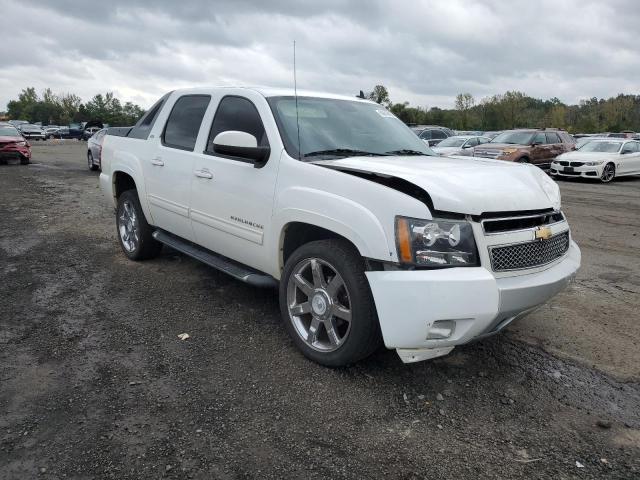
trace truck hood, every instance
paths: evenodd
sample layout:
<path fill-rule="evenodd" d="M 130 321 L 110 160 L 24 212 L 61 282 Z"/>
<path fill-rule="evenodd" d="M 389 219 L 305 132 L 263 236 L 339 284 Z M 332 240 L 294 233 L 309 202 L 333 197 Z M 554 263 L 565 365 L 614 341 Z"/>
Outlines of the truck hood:
<path fill-rule="evenodd" d="M 560 208 L 560 194 L 558 185 L 536 166 L 470 157 L 395 156 L 383 157 L 354 157 L 332 160 L 323 160 L 312 162 L 318 165 L 338 170 L 371 173 L 389 177 L 397 177 L 412 183 L 428 193 L 435 209 L 441 211 L 475 215 L 491 212 L 501 212 Z"/>

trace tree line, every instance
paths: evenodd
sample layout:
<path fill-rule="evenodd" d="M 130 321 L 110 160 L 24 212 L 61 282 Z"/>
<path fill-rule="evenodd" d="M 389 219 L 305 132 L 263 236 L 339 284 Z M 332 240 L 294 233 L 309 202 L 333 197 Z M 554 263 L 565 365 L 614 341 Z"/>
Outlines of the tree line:
<path fill-rule="evenodd" d="M 520 91 L 507 91 L 506 93 L 483 98 L 479 102 L 469 93 L 458 94 L 455 99 L 455 108 L 451 109 L 432 108 L 410 106 L 408 102 L 392 103 L 388 90 L 382 85 L 378 85 L 367 95 L 370 99 L 384 105 L 405 123 L 414 124 L 430 124 L 441 125 L 460 130 L 474 130 L 491 131 L 517 128 L 540 127 L 550 127 L 563 128 L 573 133 L 585 133 L 618 132 L 626 130 L 640 132 L 640 95 L 621 94 L 607 99 L 592 98 L 580 101 L 579 105 L 568 105 L 555 98 L 544 100 L 531 97 Z"/>
<path fill-rule="evenodd" d="M 93 120 L 98 120 L 111 126 L 126 126 L 135 124 L 144 112 L 143 108 L 131 102 L 122 103 L 110 92 L 96 95 L 85 104 L 80 97 L 72 93 L 58 94 L 47 88 L 39 96 L 34 87 L 30 87 L 22 90 L 17 99 L 9 101 L 7 105 L 7 114 L 10 119 L 25 120 L 34 123 L 40 122 L 44 125 L 67 125 L 73 123 L 87 122 Z"/>
<path fill-rule="evenodd" d="M 377 84 L 367 97 L 385 106 L 404 122 L 411 124 L 431 124 L 442 125 L 461 130 L 500 130 L 523 127 L 552 127 L 563 128 L 574 133 L 618 132 L 623 130 L 640 131 L 640 95 L 621 94 L 607 99 L 592 98 L 580 101 L 579 105 L 568 105 L 555 98 L 544 100 L 531 97 L 522 92 L 514 91 L 483 98 L 478 101 L 469 93 L 458 94 L 455 99 L 455 109 L 432 107 L 411 106 L 408 102 L 393 103 L 385 86 Z M 133 125 L 144 114 L 144 109 L 131 102 L 121 103 L 112 92 L 96 95 L 84 104 L 79 96 L 70 93 L 57 94 L 47 87 L 40 96 L 32 86 L 21 91 L 17 100 L 11 100 L 7 106 L 7 113 L 10 119 L 26 120 L 35 123 L 62 125 L 97 120 L 112 126 L 122 126 Z"/>

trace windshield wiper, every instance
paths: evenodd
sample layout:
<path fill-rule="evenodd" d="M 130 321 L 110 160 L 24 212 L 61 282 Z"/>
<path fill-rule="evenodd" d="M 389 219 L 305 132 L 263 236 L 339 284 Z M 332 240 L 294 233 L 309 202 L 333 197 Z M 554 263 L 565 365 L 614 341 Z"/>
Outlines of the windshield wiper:
<path fill-rule="evenodd" d="M 428 153 L 410 149 L 399 149 L 401 150 L 397 150 L 385 152 L 386 154 L 397 155 L 414 155 L 425 156 L 429 156 L 429 154 Z"/>
<path fill-rule="evenodd" d="M 372 152 L 365 151 L 361 150 L 344 148 L 335 148 L 337 149 L 332 149 L 316 151 L 307 153 L 302 156 L 307 157 L 327 155 L 340 156 L 386 156 L 387 154 Z"/>

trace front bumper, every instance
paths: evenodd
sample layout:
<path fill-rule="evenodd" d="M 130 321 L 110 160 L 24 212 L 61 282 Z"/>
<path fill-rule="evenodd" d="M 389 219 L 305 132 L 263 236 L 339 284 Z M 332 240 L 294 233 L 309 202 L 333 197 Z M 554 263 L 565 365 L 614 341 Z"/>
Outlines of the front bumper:
<path fill-rule="evenodd" d="M 554 176 L 592 178 L 599 178 L 602 174 L 604 164 L 592 166 L 568 167 L 572 169 L 568 172 L 565 167 L 555 163 L 552 163 L 550 169 L 550 174 Z"/>
<path fill-rule="evenodd" d="M 31 159 L 31 151 L 29 147 L 23 146 L 10 145 L 0 149 L 0 158 L 5 159 L 15 158 L 14 159 L 24 158 Z"/>
<path fill-rule="evenodd" d="M 397 350 L 403 362 L 413 362 L 445 355 L 456 346 L 497 333 L 514 320 L 527 314 L 563 290 L 574 277 L 580 265 L 581 254 L 578 246 L 572 241 L 568 252 L 559 260 L 544 270 L 533 273 L 497 278 L 488 270 L 482 267 L 403 271 L 372 271 L 366 273 L 373 295 L 377 310 L 385 346 Z M 439 320 L 455 320 L 455 328 L 451 336 L 445 339 L 427 339 L 433 324 Z"/>

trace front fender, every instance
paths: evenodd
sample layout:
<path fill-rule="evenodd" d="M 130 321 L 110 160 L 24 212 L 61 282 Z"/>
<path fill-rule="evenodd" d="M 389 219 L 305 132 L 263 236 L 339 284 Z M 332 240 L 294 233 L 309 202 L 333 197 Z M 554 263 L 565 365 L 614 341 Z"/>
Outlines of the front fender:
<path fill-rule="evenodd" d="M 317 226 L 331 231 L 346 238 L 354 244 L 362 256 L 389 262 L 393 257 L 393 247 L 390 246 L 383 226 L 376 216 L 364 206 L 345 197 L 312 188 L 298 187 L 291 187 L 280 193 L 278 201 L 278 205 L 295 205 L 277 210 L 273 218 L 274 244 L 279 244 L 286 225 L 292 222 L 301 222 Z"/>

